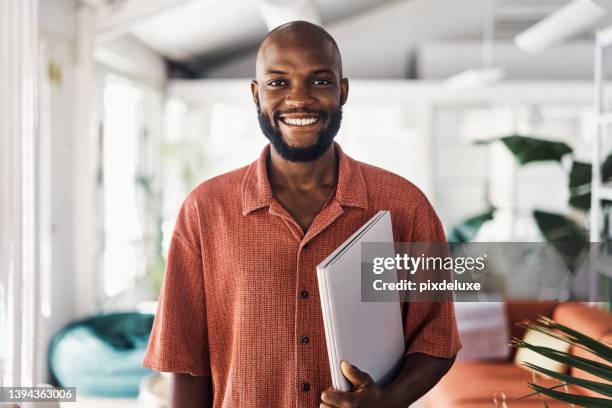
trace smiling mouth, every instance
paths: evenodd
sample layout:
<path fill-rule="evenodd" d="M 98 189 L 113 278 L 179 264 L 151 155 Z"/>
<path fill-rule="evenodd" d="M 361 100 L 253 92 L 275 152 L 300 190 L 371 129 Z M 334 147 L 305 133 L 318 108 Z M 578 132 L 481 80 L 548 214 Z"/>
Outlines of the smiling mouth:
<path fill-rule="evenodd" d="M 313 125 L 322 119 L 318 116 L 295 117 L 284 116 L 286 117 L 280 117 L 280 121 L 286 125 L 300 127 Z"/>

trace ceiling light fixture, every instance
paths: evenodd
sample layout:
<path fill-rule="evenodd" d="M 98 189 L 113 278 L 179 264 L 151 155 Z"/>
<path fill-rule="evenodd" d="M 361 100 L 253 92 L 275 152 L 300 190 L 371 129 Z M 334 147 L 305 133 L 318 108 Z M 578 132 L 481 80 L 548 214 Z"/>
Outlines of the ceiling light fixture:
<path fill-rule="evenodd" d="M 588 29 L 601 20 L 612 10 L 612 0 L 574 0 L 529 28 L 517 35 L 514 40 L 516 46 L 525 51 L 532 53 L 538 53 L 562 42 L 570 37 Z"/>
<path fill-rule="evenodd" d="M 505 77 L 505 72 L 503 68 L 492 66 L 494 39 L 494 11 L 495 9 L 494 0 L 484 0 L 483 14 L 482 55 L 482 67 L 465 70 L 449 78 L 445 82 L 445 86 L 451 90 L 459 91 L 477 88 L 487 86 L 497 82 Z"/>
<path fill-rule="evenodd" d="M 504 78 L 505 74 L 504 69 L 497 67 L 493 67 L 491 68 L 482 68 L 465 70 L 449 78 L 445 82 L 445 86 L 450 89 L 455 90 L 464 90 L 487 86 L 495 83 Z"/>

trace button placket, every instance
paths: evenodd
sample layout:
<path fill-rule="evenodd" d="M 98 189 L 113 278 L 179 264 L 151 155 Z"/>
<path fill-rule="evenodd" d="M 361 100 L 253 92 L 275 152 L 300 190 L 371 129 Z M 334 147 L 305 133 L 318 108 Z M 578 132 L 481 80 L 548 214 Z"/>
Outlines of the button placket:
<path fill-rule="evenodd" d="M 312 371 L 308 368 L 312 362 L 312 350 L 310 344 L 308 317 L 311 312 L 312 305 L 310 292 L 312 283 L 312 277 L 308 277 L 308 274 L 313 272 L 306 269 L 310 267 L 308 260 L 312 254 L 307 250 L 309 246 L 308 242 L 299 246 L 297 257 L 296 284 L 296 311 L 294 332 L 296 337 L 295 344 L 296 367 L 298 367 L 295 378 L 297 387 L 300 392 L 301 398 L 303 404 L 310 404 L 312 396 Z"/>

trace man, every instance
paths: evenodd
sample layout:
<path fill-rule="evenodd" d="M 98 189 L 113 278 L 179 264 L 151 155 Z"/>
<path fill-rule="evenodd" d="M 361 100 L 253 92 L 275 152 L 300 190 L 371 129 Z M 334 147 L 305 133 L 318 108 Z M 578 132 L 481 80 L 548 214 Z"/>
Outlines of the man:
<path fill-rule="evenodd" d="M 402 369 L 390 385 L 379 386 L 365 373 L 343 361 L 341 370 L 354 387 L 350 393 L 332 390 L 315 266 L 382 208 L 391 211 L 395 241 L 445 242 L 440 222 L 426 198 L 414 185 L 394 174 L 350 159 L 333 141 L 341 122 L 342 108 L 348 99 L 348 80 L 343 78 L 340 53 L 334 39 L 320 27 L 306 22 L 291 22 L 271 31 L 262 43 L 257 56 L 256 79 L 250 84 L 262 131 L 271 143 L 253 164 L 201 183 L 185 200 L 176 224 L 158 309 L 144 365 L 156 370 L 175 373 L 171 382 L 170 407 L 369 407 L 406 407 L 425 393 L 449 370 L 459 346 L 452 303 L 406 303 L 403 312 L 407 355 Z"/>

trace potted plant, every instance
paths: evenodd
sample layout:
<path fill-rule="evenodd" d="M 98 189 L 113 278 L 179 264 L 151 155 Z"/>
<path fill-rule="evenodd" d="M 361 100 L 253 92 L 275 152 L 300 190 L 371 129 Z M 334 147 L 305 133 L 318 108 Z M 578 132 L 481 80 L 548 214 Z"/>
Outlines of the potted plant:
<path fill-rule="evenodd" d="M 537 346 L 515 338 L 511 341 L 510 345 L 517 348 L 525 348 L 553 360 L 581 370 L 593 375 L 602 381 L 593 381 L 554 371 L 526 362 L 524 365 L 535 372 L 548 376 L 559 381 L 559 384 L 552 387 L 545 387 L 534 382 L 527 384 L 535 392 L 522 398 L 537 395 L 545 395 L 556 400 L 579 406 L 594 408 L 612 407 L 612 347 L 545 317 L 541 317 L 535 322 L 525 322 L 520 324 L 523 327 L 541 332 L 587 351 L 598 357 L 600 361 L 575 356 L 569 353 L 542 346 Z M 587 389 L 601 395 L 606 398 L 593 397 L 570 392 L 569 386 L 575 386 Z"/>
<path fill-rule="evenodd" d="M 580 255 L 584 253 L 588 243 L 588 232 L 586 226 L 587 213 L 590 208 L 592 167 L 589 163 L 578 161 L 572 158 L 568 171 L 569 206 L 583 214 L 581 222 L 568 215 L 550 212 L 539 209 L 533 209 L 531 213 L 540 232 L 545 240 L 553 245 L 571 271 L 575 270 L 580 262 Z M 515 134 L 507 136 L 476 142 L 477 146 L 493 143 L 502 143 L 512 154 L 519 166 L 524 166 L 534 162 L 552 161 L 561 164 L 565 157 L 573 154 L 573 149 L 563 142 Z M 473 241 L 482 226 L 487 222 L 494 219 L 497 209 L 489 202 L 485 211 L 479 214 L 472 216 L 452 227 L 448 235 L 448 241 L 462 243 Z M 599 289 L 600 293 L 600 298 L 612 300 L 612 279 L 600 275 Z M 602 178 L 604 182 L 612 182 L 612 153 L 603 162 L 601 169 Z M 606 223 L 603 230 L 609 231 L 610 211 L 612 207 L 611 202 L 603 201 L 603 212 Z M 602 241 L 609 241 L 611 237 L 605 236 Z"/>

